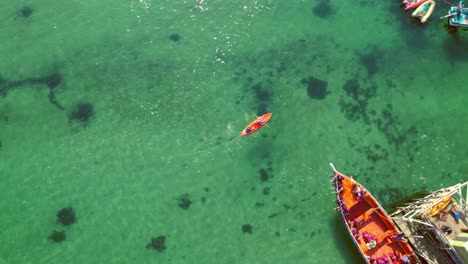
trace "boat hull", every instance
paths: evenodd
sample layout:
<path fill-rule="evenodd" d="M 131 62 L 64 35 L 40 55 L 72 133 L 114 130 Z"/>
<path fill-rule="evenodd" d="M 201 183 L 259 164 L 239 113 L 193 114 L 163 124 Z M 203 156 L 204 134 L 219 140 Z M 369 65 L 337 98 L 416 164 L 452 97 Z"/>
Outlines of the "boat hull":
<path fill-rule="evenodd" d="M 421 23 L 425 23 L 429 18 L 433 12 L 436 4 L 435 3 L 433 0 L 428 0 L 423 4 L 421 5 L 412 13 L 412 17 L 415 17 L 420 19 Z"/>
<path fill-rule="evenodd" d="M 452 7 L 451 7 L 448 13 L 449 15 L 448 21 L 450 26 L 468 28 L 468 8 L 463 8 L 462 7 L 461 12 L 458 7 L 454 6 Z"/>
<path fill-rule="evenodd" d="M 335 171 L 332 181 L 335 190 L 337 207 L 335 208 L 339 213 L 341 219 L 351 239 L 365 262 L 370 264 L 381 263 L 386 263 L 378 261 L 388 261 L 388 263 L 399 263 L 404 264 L 406 259 L 412 263 L 420 263 L 406 239 L 402 235 L 387 213 L 372 195 L 360 184 L 353 179 Z"/>
<path fill-rule="evenodd" d="M 272 115 L 272 113 L 268 113 L 259 117 L 251 123 L 241 132 L 241 136 L 247 136 L 254 133 L 255 132 L 268 123 Z"/>
<path fill-rule="evenodd" d="M 402 2 L 405 4 L 405 11 L 411 10 L 416 8 L 423 4 L 423 3 L 427 1 L 428 0 L 407 0 Z"/>

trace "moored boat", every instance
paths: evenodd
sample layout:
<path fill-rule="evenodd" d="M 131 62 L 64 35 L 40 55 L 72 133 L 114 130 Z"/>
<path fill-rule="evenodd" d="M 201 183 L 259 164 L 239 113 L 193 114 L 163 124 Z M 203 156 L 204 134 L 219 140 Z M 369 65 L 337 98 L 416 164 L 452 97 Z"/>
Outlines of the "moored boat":
<path fill-rule="evenodd" d="M 405 237 L 400 232 L 387 213 L 372 195 L 360 184 L 351 177 L 347 177 L 336 170 L 332 163 L 330 165 L 334 172 L 332 182 L 336 195 L 337 210 L 353 242 L 366 263 L 370 264 L 387 263 L 397 264 L 421 263 Z"/>
<path fill-rule="evenodd" d="M 463 0 L 461 0 L 457 6 L 452 6 L 449 11 L 447 16 L 441 18 L 448 17 L 448 20 L 449 26 L 453 27 L 457 27 L 468 28 L 468 8 L 463 7 Z"/>
<path fill-rule="evenodd" d="M 403 6 L 405 11 L 417 8 L 418 7 L 428 0 L 402 0 L 402 6 Z"/>
<path fill-rule="evenodd" d="M 433 12 L 436 4 L 435 3 L 433 0 L 428 0 L 421 5 L 412 13 L 412 17 L 416 17 L 416 18 L 420 19 L 421 23 L 425 23 L 431 15 Z"/>

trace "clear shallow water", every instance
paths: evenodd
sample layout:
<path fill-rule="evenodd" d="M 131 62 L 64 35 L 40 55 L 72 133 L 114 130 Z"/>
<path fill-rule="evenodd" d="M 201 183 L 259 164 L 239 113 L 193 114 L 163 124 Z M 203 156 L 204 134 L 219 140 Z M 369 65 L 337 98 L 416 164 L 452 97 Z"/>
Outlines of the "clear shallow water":
<path fill-rule="evenodd" d="M 333 199 L 329 189 L 330 161 L 345 174 L 354 175 L 386 206 L 413 192 L 446 186 L 467 179 L 465 107 L 463 98 L 467 91 L 464 48 L 468 43 L 468 34 L 449 35 L 439 19 L 449 9 L 442 1 L 426 26 L 419 26 L 398 8 L 398 2 L 331 3 L 330 15 L 319 17 L 328 11 L 317 1 L 248 1 L 130 1 L 119 3 L 113 1 L 57 3 L 53 1 L 28 1 L 1 4 L 2 15 L 0 75 L 5 96 L 0 99 L 0 150 L 1 236 L 0 258 L 6 263 L 309 263 L 355 263 L 359 260 L 334 211 Z M 260 114 L 273 111 L 271 124 L 252 137 L 234 139 L 247 124 L 244 119 L 253 112 Z M 55 223 L 57 210 L 72 205 L 78 221 L 68 228 Z M 70 117 L 80 104 L 91 104 L 94 115 L 84 123 Z M 166 250 L 162 252 L 147 249 L 150 238 L 166 235 Z M 47 239 L 53 230 L 65 230 L 67 238 L 60 244 Z M 184 194 L 193 203 L 185 210 L 177 205 Z M 49 102 L 50 89 L 64 110 Z M 241 232 L 244 224 L 252 225 L 252 234 Z M 261 180 L 267 171 L 268 181 Z"/>

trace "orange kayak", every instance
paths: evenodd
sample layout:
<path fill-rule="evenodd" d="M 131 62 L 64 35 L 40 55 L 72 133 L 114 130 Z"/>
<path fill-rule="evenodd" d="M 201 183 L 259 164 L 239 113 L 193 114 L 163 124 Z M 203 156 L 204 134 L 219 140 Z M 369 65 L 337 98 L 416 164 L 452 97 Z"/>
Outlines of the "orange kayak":
<path fill-rule="evenodd" d="M 265 125 L 270 119 L 272 115 L 272 113 L 268 113 L 259 117 L 251 123 L 241 132 L 241 136 L 247 136 L 255 132 Z"/>
<path fill-rule="evenodd" d="M 334 172 L 332 182 L 336 195 L 337 210 L 353 242 L 367 264 L 391 263 L 394 264 L 421 263 L 407 240 L 398 229 L 386 212 L 373 196 L 360 184 L 353 179 L 344 175 L 337 171 L 331 163 L 330 165 Z"/>

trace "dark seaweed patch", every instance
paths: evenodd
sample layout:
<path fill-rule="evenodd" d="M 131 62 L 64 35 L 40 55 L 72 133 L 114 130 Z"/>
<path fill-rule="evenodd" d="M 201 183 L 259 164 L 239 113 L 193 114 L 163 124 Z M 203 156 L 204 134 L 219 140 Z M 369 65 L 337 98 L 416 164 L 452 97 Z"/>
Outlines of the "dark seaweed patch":
<path fill-rule="evenodd" d="M 27 85 L 46 85 L 49 89 L 49 96 L 48 94 L 49 101 L 59 109 L 64 111 L 64 107 L 60 104 L 56 98 L 55 94 L 54 89 L 61 84 L 62 80 L 61 74 L 56 72 L 51 74 L 44 77 L 34 78 L 29 78 L 17 81 L 13 81 L 9 82 L 1 77 L 0 80 L 0 95 L 5 96 L 9 90 L 15 89 Z"/>
<path fill-rule="evenodd" d="M 270 187 L 266 187 L 262 189 L 264 190 L 262 191 L 264 195 L 269 195 L 271 191 L 271 188 Z"/>
<path fill-rule="evenodd" d="M 31 16 L 33 12 L 33 9 L 27 6 L 23 7 L 19 10 L 19 15 L 22 17 L 27 18 Z"/>
<path fill-rule="evenodd" d="M 55 231 L 55 229 L 49 237 L 49 239 L 55 242 L 61 242 L 65 240 L 66 238 L 66 236 L 65 231 Z"/>
<path fill-rule="evenodd" d="M 51 89 L 50 89 L 48 97 L 50 103 L 54 105 L 60 110 L 64 110 L 64 108 L 58 101 L 56 97 L 55 92 Z"/>
<path fill-rule="evenodd" d="M 172 41 L 177 43 L 180 42 L 181 38 L 181 36 L 177 33 L 173 33 L 169 35 L 169 39 Z"/>
<path fill-rule="evenodd" d="M 263 183 L 264 182 L 269 180 L 269 175 L 267 171 L 268 170 L 266 170 L 262 168 L 262 169 L 259 170 L 259 173 L 260 179 Z"/>
<path fill-rule="evenodd" d="M 327 85 L 328 85 L 327 81 L 324 81 L 311 76 L 312 77 L 305 78 L 301 80 L 301 83 L 307 87 L 307 93 L 310 98 L 321 100 L 325 99 L 326 97 L 329 93 L 327 90 Z"/>
<path fill-rule="evenodd" d="M 377 88 L 376 85 L 371 83 L 364 87 L 360 84 L 358 80 L 348 80 L 343 87 L 343 89 L 348 97 L 341 97 L 339 104 L 346 118 L 352 121 L 362 120 L 367 125 L 375 125 L 378 131 L 384 135 L 388 143 L 394 145 L 397 151 L 406 140 L 408 136 L 413 136 L 417 134 L 416 127 L 413 126 L 406 129 L 401 128 L 401 126 L 391 104 L 383 105 L 379 113 L 374 109 L 368 109 L 369 101 L 375 96 Z M 369 160 L 374 161 L 382 159 L 388 155 L 384 153 L 377 154 L 367 149 L 362 149 L 363 153 L 367 156 Z M 369 126 L 366 131 L 371 133 L 372 129 Z"/>
<path fill-rule="evenodd" d="M 95 114 L 93 107 L 93 105 L 89 103 L 77 103 L 79 104 L 75 105 L 73 109 L 69 115 L 69 120 L 77 123 L 85 127 L 87 127 L 88 126 L 91 119 Z"/>
<path fill-rule="evenodd" d="M 407 129 L 402 129 L 395 114 L 393 112 L 393 108 L 391 104 L 387 104 L 384 109 L 382 109 L 380 118 L 378 118 L 374 121 L 379 131 L 384 134 L 389 144 L 393 144 L 398 150 L 400 146 L 406 140 L 408 136 L 417 134 L 417 130 L 415 126 L 412 126 Z"/>
<path fill-rule="evenodd" d="M 271 214 L 267 217 L 271 219 L 272 218 L 276 218 L 274 217 L 278 216 L 278 213 L 275 213 Z"/>
<path fill-rule="evenodd" d="M 347 99 L 342 97 L 339 103 L 341 110 L 345 115 L 346 118 L 352 121 L 356 121 L 361 119 L 367 124 L 371 123 L 370 122 L 369 116 L 367 111 L 369 98 L 370 99 L 375 96 L 376 89 L 376 85 L 371 85 L 367 87 L 361 87 L 358 80 L 354 79 L 353 80 L 349 80 L 344 84 L 343 89 L 346 95 L 352 99 L 352 100 Z"/>
<path fill-rule="evenodd" d="M 373 75 L 377 73 L 378 71 L 378 60 L 379 56 L 381 56 L 377 50 L 375 48 L 368 53 L 366 54 L 360 54 L 359 57 L 359 62 L 366 68 L 369 75 Z"/>
<path fill-rule="evenodd" d="M 192 202 L 188 194 L 184 194 L 178 198 L 178 206 L 184 209 L 188 209 L 191 206 Z"/>
<path fill-rule="evenodd" d="M 344 84 L 343 89 L 347 95 L 354 99 L 355 101 L 359 100 L 359 95 L 360 85 L 358 80 L 356 79 L 352 79 L 354 80 L 349 80 Z"/>
<path fill-rule="evenodd" d="M 271 96 L 268 90 L 264 89 L 260 83 L 259 83 L 255 85 L 254 84 L 253 88 L 255 92 L 256 98 L 259 101 L 264 102 L 268 102 L 271 98 Z"/>
<path fill-rule="evenodd" d="M 359 150 L 363 153 L 364 153 L 368 161 L 375 162 L 382 160 L 387 160 L 389 156 L 389 151 L 383 148 L 378 144 L 374 144 L 372 145 L 368 145 L 358 149 Z"/>
<path fill-rule="evenodd" d="M 62 76 L 58 73 L 54 73 L 52 74 L 47 76 L 41 79 L 41 82 L 43 82 L 51 89 L 53 89 L 57 87 L 62 81 Z"/>
<path fill-rule="evenodd" d="M 271 92 L 266 89 L 265 89 L 261 83 L 258 83 L 252 86 L 252 88 L 255 93 L 255 97 L 257 101 L 257 108 L 256 112 L 259 114 L 264 114 L 268 112 L 267 105 L 267 104 L 271 99 Z"/>
<path fill-rule="evenodd" d="M 62 208 L 57 214 L 57 222 L 65 226 L 68 226 L 76 222 L 76 216 L 74 211 L 72 207 L 68 207 L 66 208 Z"/>
<path fill-rule="evenodd" d="M 155 250 L 161 252 L 165 250 L 166 248 L 165 242 L 166 238 L 164 235 L 160 235 L 151 239 L 151 240 L 146 246 L 146 248 Z"/>
<path fill-rule="evenodd" d="M 242 229 L 242 232 L 245 233 L 251 234 L 253 233 L 253 229 L 251 225 L 249 224 L 244 224 L 241 229 Z"/>
<path fill-rule="evenodd" d="M 331 1 L 327 0 L 320 0 L 319 3 L 314 6 L 312 11 L 315 16 L 322 18 L 326 18 L 330 17 L 333 13 L 333 9 L 331 5 Z"/>

